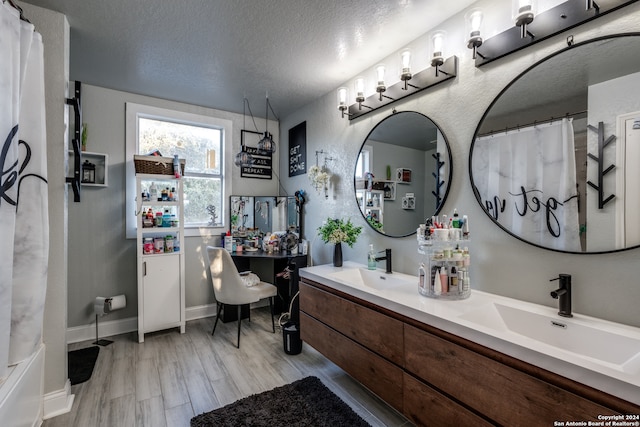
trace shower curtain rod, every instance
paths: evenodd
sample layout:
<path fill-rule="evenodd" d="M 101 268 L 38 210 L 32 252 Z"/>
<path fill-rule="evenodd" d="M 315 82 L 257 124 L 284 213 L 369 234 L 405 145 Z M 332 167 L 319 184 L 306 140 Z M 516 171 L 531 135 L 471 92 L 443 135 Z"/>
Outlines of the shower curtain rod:
<path fill-rule="evenodd" d="M 532 123 L 510 127 L 506 127 L 502 129 L 494 131 L 493 130 L 487 133 L 478 135 L 477 137 L 483 137 L 490 136 L 501 133 L 505 133 L 511 130 L 517 130 L 531 126 L 535 126 L 540 124 L 551 123 L 554 121 L 561 119 L 583 115 L 587 114 L 589 110 L 585 110 L 577 112 L 571 113 L 567 113 L 563 116 L 553 116 L 549 119 L 537 121 L 537 120 Z"/>
<path fill-rule="evenodd" d="M 14 8 L 19 11 L 20 17 L 20 19 L 28 23 L 32 23 L 24 16 L 23 9 L 19 6 L 12 0 L 3 0 L 3 3 L 7 2 Z"/>

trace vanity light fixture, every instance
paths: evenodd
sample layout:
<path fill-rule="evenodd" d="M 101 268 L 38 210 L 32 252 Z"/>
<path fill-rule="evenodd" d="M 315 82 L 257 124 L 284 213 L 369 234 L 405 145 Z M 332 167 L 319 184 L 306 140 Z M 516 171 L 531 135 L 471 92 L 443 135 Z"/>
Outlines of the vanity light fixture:
<path fill-rule="evenodd" d="M 237 153 L 235 157 L 234 164 L 239 167 L 247 167 L 253 165 L 255 160 L 251 153 L 247 152 L 243 141 L 241 141 L 241 150 Z M 246 109 L 248 105 L 248 100 L 245 96 L 243 99 L 243 129 L 246 129 Z M 215 164 L 215 162 L 212 163 Z"/>
<path fill-rule="evenodd" d="M 481 33 L 481 28 L 483 19 L 483 15 L 482 10 L 478 9 L 472 9 L 467 13 L 465 17 L 466 29 L 467 29 L 466 34 L 468 34 L 467 47 L 473 51 L 472 58 L 475 60 L 477 56 L 477 48 L 481 46 L 483 42 L 483 39 Z"/>
<path fill-rule="evenodd" d="M 443 65 L 444 61 L 443 49 L 445 33 L 442 31 L 436 31 L 432 36 L 432 43 L 433 49 L 432 54 L 431 65 L 435 68 L 435 72 L 437 78 L 440 70 L 440 66 Z"/>
<path fill-rule="evenodd" d="M 363 77 L 356 77 L 355 82 L 355 102 L 346 108 L 348 93 L 346 87 L 338 88 L 338 109 L 341 113 L 342 119 L 346 116 L 351 120 L 377 109 L 453 78 L 457 75 L 458 58 L 454 55 L 446 59 L 442 56 L 442 47 L 434 61 L 437 67 L 435 74 L 429 67 L 413 75 L 410 68 L 410 56 L 401 54 L 402 64 L 402 71 L 400 75 L 400 81 L 388 87 L 384 81 L 386 68 L 382 63 L 375 68 L 377 81 L 376 88 L 376 93 L 365 97 L 365 82 Z M 410 79 L 414 84 L 407 83 Z"/>
<path fill-rule="evenodd" d="M 379 93 L 379 100 L 382 101 L 383 97 L 383 92 L 387 91 L 386 90 L 385 77 L 386 68 L 384 64 L 380 64 L 375 67 L 376 77 L 377 79 L 376 92 Z"/>
<path fill-rule="evenodd" d="M 342 115 L 343 119 L 346 113 L 347 116 L 349 114 L 344 112 L 348 110 L 347 100 L 348 98 L 348 89 L 345 87 L 340 87 L 337 92 L 338 102 L 338 108 Z"/>
<path fill-rule="evenodd" d="M 599 4 L 592 0 L 579 1 L 575 0 L 568 0 L 542 12 L 537 9 L 535 0 L 512 0 L 512 11 L 515 25 L 502 32 L 484 40 L 481 46 L 477 46 L 477 56 L 475 60 L 476 67 L 482 66 L 517 51 L 533 45 L 565 31 L 606 15 L 611 12 L 615 11 L 636 2 L 638 0 L 608 0 Z"/>
<path fill-rule="evenodd" d="M 528 34 L 531 38 L 535 37 L 527 30 L 527 26 L 533 22 L 537 9 L 536 0 L 513 0 L 512 4 L 513 10 L 512 15 L 516 26 L 520 28 L 520 37 L 524 39 Z"/>
<path fill-rule="evenodd" d="M 599 5 L 593 0 L 585 0 L 586 2 L 586 9 L 584 10 L 590 11 L 588 10 L 595 9 L 596 11 L 596 13 L 598 13 L 600 9 Z"/>
<path fill-rule="evenodd" d="M 401 70 L 400 79 L 404 82 L 404 86 L 401 90 L 407 90 L 409 85 L 414 88 L 418 88 L 408 83 L 408 81 L 412 79 L 411 66 L 411 50 L 407 48 L 400 51 Z"/>
<path fill-rule="evenodd" d="M 266 125 L 264 135 L 263 137 L 258 143 L 257 149 L 262 152 L 267 153 L 276 153 L 276 143 L 273 141 L 272 134 L 268 132 L 268 113 L 270 108 L 273 113 L 267 92 L 266 99 L 266 116 L 265 123 Z"/>
<path fill-rule="evenodd" d="M 359 77 L 355 79 L 355 91 L 356 95 L 355 98 L 356 102 L 359 104 L 359 108 L 360 110 L 362 106 L 362 102 L 364 102 L 365 98 L 364 93 L 365 81 L 364 77 Z"/>

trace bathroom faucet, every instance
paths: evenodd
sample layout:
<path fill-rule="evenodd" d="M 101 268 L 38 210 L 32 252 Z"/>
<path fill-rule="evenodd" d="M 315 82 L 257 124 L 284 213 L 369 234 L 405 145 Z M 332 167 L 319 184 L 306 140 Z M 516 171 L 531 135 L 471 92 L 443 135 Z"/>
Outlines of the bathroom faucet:
<path fill-rule="evenodd" d="M 559 277 L 549 280 L 552 281 L 559 280 L 560 284 L 559 289 L 551 292 L 550 295 L 555 299 L 559 299 L 559 308 L 558 315 L 565 317 L 573 317 L 572 313 L 571 296 L 571 275 L 567 274 L 560 274 Z"/>
<path fill-rule="evenodd" d="M 388 248 L 383 252 L 385 252 L 385 256 L 377 257 L 374 259 L 377 261 L 386 260 L 386 273 L 390 274 L 391 272 L 392 274 L 392 259 L 391 250 L 392 249 Z"/>

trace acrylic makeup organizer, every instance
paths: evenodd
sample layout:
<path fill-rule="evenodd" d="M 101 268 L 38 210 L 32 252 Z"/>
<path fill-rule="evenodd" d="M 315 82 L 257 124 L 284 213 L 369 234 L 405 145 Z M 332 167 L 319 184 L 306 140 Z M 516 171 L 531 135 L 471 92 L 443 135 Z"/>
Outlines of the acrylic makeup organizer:
<path fill-rule="evenodd" d="M 444 240 L 441 236 L 422 236 L 419 228 L 417 232 L 418 252 L 423 256 L 423 263 L 425 271 L 424 287 L 419 286 L 419 293 L 424 296 L 437 299 L 454 300 L 460 300 L 468 298 L 471 293 L 469 270 L 470 262 L 469 252 L 464 250 L 471 240 L 457 238 Z M 446 285 L 443 276 L 440 276 L 440 292 L 436 284 L 436 277 L 444 268 L 447 272 Z"/>

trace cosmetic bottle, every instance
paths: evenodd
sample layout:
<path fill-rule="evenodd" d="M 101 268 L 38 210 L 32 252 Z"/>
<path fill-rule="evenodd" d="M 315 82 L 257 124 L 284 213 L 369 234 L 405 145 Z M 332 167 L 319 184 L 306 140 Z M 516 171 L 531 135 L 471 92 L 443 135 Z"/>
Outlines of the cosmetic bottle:
<path fill-rule="evenodd" d="M 438 272 L 435 276 L 434 283 L 434 287 L 433 291 L 434 295 L 441 295 L 442 291 L 441 278 L 442 275 Z"/>
<path fill-rule="evenodd" d="M 375 270 L 376 268 L 376 254 L 372 244 L 369 245 L 368 260 L 368 269 L 371 270 Z"/>
<path fill-rule="evenodd" d="M 458 293 L 458 288 L 459 284 L 458 279 L 458 274 L 456 266 L 452 266 L 449 271 L 449 290 L 447 290 L 451 293 Z"/>
<path fill-rule="evenodd" d="M 178 155 L 174 155 L 173 159 L 173 163 L 174 175 L 176 179 L 179 179 L 181 177 L 180 164 L 179 160 Z"/>
<path fill-rule="evenodd" d="M 448 293 L 449 284 L 448 283 L 448 277 L 449 279 L 448 272 L 446 266 L 443 266 L 440 271 L 441 292 L 444 293 Z"/>
<path fill-rule="evenodd" d="M 427 279 L 426 274 L 425 267 L 423 263 L 421 263 L 419 268 L 418 271 L 419 279 L 418 286 L 418 290 L 421 295 L 425 295 L 428 293 L 427 286 Z"/>
<path fill-rule="evenodd" d="M 452 221 L 452 227 L 455 228 L 460 228 L 460 219 L 456 208 L 454 208 L 454 211 Z"/>
<path fill-rule="evenodd" d="M 467 215 L 463 215 L 463 239 L 468 240 L 470 236 L 469 226 L 468 219 Z"/>

